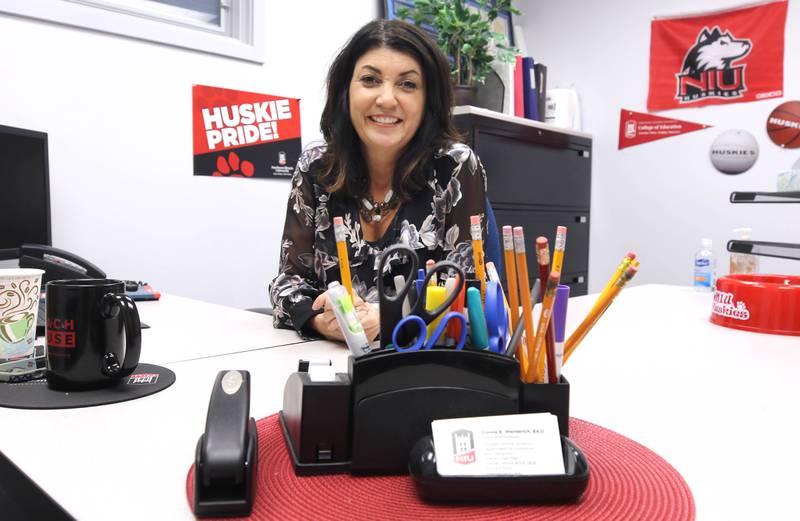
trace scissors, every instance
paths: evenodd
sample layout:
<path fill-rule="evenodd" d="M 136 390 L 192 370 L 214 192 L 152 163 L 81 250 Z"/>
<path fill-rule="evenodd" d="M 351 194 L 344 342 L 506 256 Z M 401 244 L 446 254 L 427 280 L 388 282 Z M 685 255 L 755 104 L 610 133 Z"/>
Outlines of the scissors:
<path fill-rule="evenodd" d="M 392 341 L 396 351 L 400 352 L 415 351 L 422 349 L 427 350 L 433 347 L 445 331 L 450 320 L 456 320 L 461 322 L 461 331 L 460 336 L 455 346 L 456 350 L 460 350 L 464 347 L 466 339 L 466 320 L 463 313 L 451 311 L 444 315 L 439 324 L 431 335 L 426 340 L 427 326 L 423 318 L 416 315 L 409 315 L 403 318 L 396 326 L 393 331 Z M 397 336 L 408 328 L 407 324 L 415 325 L 417 329 L 416 339 L 410 345 L 402 346 Z"/>
<path fill-rule="evenodd" d="M 397 345 L 406 345 L 415 337 L 415 331 L 411 321 L 401 323 L 403 318 L 402 305 L 411 288 L 416 285 L 416 276 L 419 263 L 419 258 L 413 249 L 403 244 L 397 244 L 391 246 L 384 251 L 378 263 L 378 282 L 380 325 L 380 343 L 382 348 L 387 348 L 396 338 L 402 343 Z M 448 310 L 457 297 L 464 284 L 465 278 L 463 270 L 456 264 L 450 261 L 440 261 L 426 274 L 422 286 L 422 291 L 418 294 L 414 291 L 415 297 L 408 297 L 411 305 L 409 316 L 414 315 L 420 318 L 426 326 Z M 426 296 L 425 289 L 432 278 L 437 277 L 439 273 L 448 273 L 453 270 L 457 275 L 456 287 L 440 306 L 433 310 L 425 310 Z M 384 267 L 394 256 L 407 257 L 410 261 L 411 267 L 403 285 L 393 296 L 384 284 Z M 423 335 L 417 334 L 417 338 Z"/>
<path fill-rule="evenodd" d="M 486 286 L 485 311 L 489 340 L 489 351 L 496 353 L 504 353 L 509 335 L 508 316 L 503 297 L 502 287 L 497 281 L 489 281 Z"/>

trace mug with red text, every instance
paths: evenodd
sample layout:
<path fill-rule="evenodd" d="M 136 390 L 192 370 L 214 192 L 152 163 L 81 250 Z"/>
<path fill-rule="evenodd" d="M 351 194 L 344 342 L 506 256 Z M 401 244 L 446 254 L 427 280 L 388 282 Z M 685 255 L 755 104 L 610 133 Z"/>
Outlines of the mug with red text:
<path fill-rule="evenodd" d="M 46 376 L 49 386 L 60 389 L 83 389 L 100 387 L 115 383 L 121 378 L 132 373 L 138 364 L 141 346 L 141 326 L 137 309 L 132 299 L 125 294 L 125 282 L 109 279 L 77 279 L 52 281 L 46 284 L 46 333 L 47 369 Z"/>

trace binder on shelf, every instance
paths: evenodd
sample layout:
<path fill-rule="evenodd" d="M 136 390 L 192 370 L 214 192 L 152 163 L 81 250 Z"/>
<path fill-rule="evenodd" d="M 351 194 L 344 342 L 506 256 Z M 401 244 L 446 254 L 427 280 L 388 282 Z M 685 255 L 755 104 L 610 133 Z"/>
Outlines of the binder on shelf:
<path fill-rule="evenodd" d="M 515 60 L 514 77 L 514 115 L 518 117 L 525 117 L 523 93 L 523 56 L 516 56 Z"/>
<path fill-rule="evenodd" d="M 538 120 L 544 122 L 546 114 L 546 84 L 547 70 L 546 66 L 540 63 L 534 64 L 535 84 L 537 99 L 537 108 Z"/>
<path fill-rule="evenodd" d="M 523 97 L 524 105 L 524 117 L 533 120 L 539 120 L 538 105 L 538 97 L 536 89 L 536 82 L 534 62 L 533 58 L 529 57 L 522 57 L 522 64 Z"/>
<path fill-rule="evenodd" d="M 730 200 L 731 203 L 800 203 L 800 191 L 770 192 L 741 192 L 735 191 L 731 193 Z"/>
<path fill-rule="evenodd" d="M 730 252 L 772 257 L 794 260 L 800 260 L 800 244 L 759 241 L 741 240 L 730 240 L 727 244 L 727 250 Z"/>

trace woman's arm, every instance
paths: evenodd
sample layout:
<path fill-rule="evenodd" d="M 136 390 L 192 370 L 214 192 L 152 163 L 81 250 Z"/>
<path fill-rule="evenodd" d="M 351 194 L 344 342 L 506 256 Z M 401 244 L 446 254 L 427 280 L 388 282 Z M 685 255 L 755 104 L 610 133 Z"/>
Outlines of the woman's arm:
<path fill-rule="evenodd" d="M 315 222 L 314 224 L 315 200 L 313 187 L 308 174 L 309 164 L 306 157 L 301 157 L 292 179 L 280 252 L 279 273 L 270 286 L 270 296 L 273 307 L 273 319 L 275 327 L 291 328 L 306 336 L 315 336 L 311 319 L 320 312 L 312 308 L 313 301 L 324 291 L 319 286 L 313 267 Z"/>
<path fill-rule="evenodd" d="M 487 237 L 486 208 L 486 175 L 480 160 L 468 146 L 461 144 L 455 144 L 441 154 L 450 158 L 451 174 L 444 194 L 451 206 L 445 217 L 443 249 L 446 259 L 458 263 L 465 272 L 474 272 L 475 268 L 470 230 L 470 216 L 478 214 L 481 218 L 481 236 L 485 244 Z"/>

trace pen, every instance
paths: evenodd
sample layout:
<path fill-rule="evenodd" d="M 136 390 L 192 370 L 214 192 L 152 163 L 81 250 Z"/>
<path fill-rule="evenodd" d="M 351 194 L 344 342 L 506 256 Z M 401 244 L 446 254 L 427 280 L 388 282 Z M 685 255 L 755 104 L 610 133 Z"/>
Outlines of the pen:
<path fill-rule="evenodd" d="M 488 330 L 480 295 L 480 291 L 475 288 L 467 288 L 466 296 L 473 347 L 480 350 L 485 349 L 489 346 L 488 335 Z"/>
<path fill-rule="evenodd" d="M 518 315 L 520 313 L 517 280 L 516 266 L 514 253 L 513 232 L 511 226 L 503 226 L 502 231 L 507 284 L 509 304 L 511 311 L 512 330 L 516 331 L 520 319 Z M 518 361 L 521 355 L 517 355 Z"/>
<path fill-rule="evenodd" d="M 509 343 L 505 352 L 506 356 L 513 357 L 519 351 L 518 348 L 524 327 L 524 318 L 521 314 L 517 321 L 517 325 L 514 329 Z M 541 285 L 539 279 L 536 279 L 533 287 L 531 291 L 531 303 L 538 301 L 540 294 L 540 289 Z"/>
<path fill-rule="evenodd" d="M 433 270 L 436 263 L 433 259 L 428 259 L 428 261 L 426 261 L 426 273 L 427 273 Z M 434 286 L 438 285 L 437 275 L 433 275 L 429 280 L 428 286 Z"/>
<path fill-rule="evenodd" d="M 511 331 L 513 328 L 513 324 L 510 320 L 510 316 L 517 313 L 518 310 L 513 313 L 509 313 L 509 304 L 504 291 L 501 283 L 499 274 L 493 262 L 489 261 L 491 262 L 486 262 L 486 272 L 488 280 L 496 282 L 500 288 L 501 293 L 503 297 L 503 303 L 506 311 L 508 323 L 508 331 Z"/>
<path fill-rule="evenodd" d="M 447 327 L 447 337 L 451 340 L 453 345 L 455 345 L 461 334 L 461 321 L 457 320 L 449 320 Z M 462 285 L 462 287 L 458 295 L 451 305 L 450 310 L 467 315 L 465 312 L 465 301 L 466 283 Z M 456 277 L 452 277 L 447 281 L 452 280 L 455 287 Z"/>
<path fill-rule="evenodd" d="M 346 229 L 344 225 L 342 217 L 334 217 L 334 233 L 336 242 L 338 258 L 342 283 L 351 299 L 353 298 L 353 292 L 346 241 Z"/>
<path fill-rule="evenodd" d="M 483 246 L 481 230 L 481 223 L 479 215 L 472 215 L 470 218 L 470 227 L 473 249 L 473 253 L 475 268 L 475 273 L 476 277 L 481 283 L 480 291 L 481 295 L 481 301 L 485 300 L 486 279 L 483 254 Z"/>
<path fill-rule="evenodd" d="M 563 362 L 564 343 L 568 302 L 570 291 L 570 286 L 559 284 L 557 289 L 552 319 L 554 327 L 555 343 L 555 366 L 552 372 L 548 370 L 548 377 L 549 383 L 557 383 L 560 379 L 561 369 Z"/>
<path fill-rule="evenodd" d="M 419 268 L 416 283 L 417 294 L 417 298 L 419 298 L 423 295 L 422 291 L 423 291 L 424 280 L 426 275 L 425 269 Z"/>
<path fill-rule="evenodd" d="M 533 362 L 529 366 L 527 377 L 527 381 L 544 382 L 545 350 L 545 338 L 550 322 L 557 287 L 560 280 L 560 272 L 553 272 L 549 275 L 542 303 L 542 307 L 536 333 Z"/>
<path fill-rule="evenodd" d="M 406 281 L 403 275 L 394 276 L 395 291 L 399 294 L 406 282 Z M 410 305 L 407 294 L 403 301 L 402 308 L 402 316 L 404 317 L 410 314 Z"/>
<path fill-rule="evenodd" d="M 524 232 L 522 227 L 513 227 L 513 234 L 518 280 L 518 286 L 520 290 L 520 299 L 522 304 L 526 346 L 524 350 L 520 350 L 521 357 L 520 364 L 524 381 L 532 363 L 534 335 L 534 329 L 532 313 L 531 297 L 529 287 L 529 280 L 524 239 Z"/>
<path fill-rule="evenodd" d="M 563 364 L 566 364 L 569 358 L 586 335 L 608 308 L 619 293 L 630 280 L 635 276 L 638 271 L 639 261 L 633 260 L 625 271 L 606 294 L 600 296 L 595 306 L 567 340 L 564 349 Z"/>

